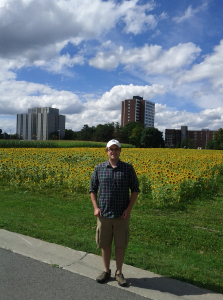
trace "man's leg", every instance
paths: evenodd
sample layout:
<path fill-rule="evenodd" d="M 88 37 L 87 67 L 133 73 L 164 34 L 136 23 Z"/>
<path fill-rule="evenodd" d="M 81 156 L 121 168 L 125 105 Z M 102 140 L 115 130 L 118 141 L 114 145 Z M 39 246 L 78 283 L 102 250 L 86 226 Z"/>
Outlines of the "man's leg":
<path fill-rule="evenodd" d="M 104 267 L 104 271 L 108 273 L 109 273 L 110 267 L 111 251 L 111 246 L 109 246 L 105 248 L 102 248 L 102 256 Z"/>
<path fill-rule="evenodd" d="M 102 248 L 102 256 L 104 267 L 104 272 L 97 277 L 96 280 L 99 283 L 104 283 L 108 281 L 110 279 L 111 275 L 110 265 L 111 251 L 111 246 L 106 246 L 108 247 Z"/>
<path fill-rule="evenodd" d="M 109 280 L 111 276 L 110 263 L 111 256 L 111 252 L 112 246 L 111 248 L 113 234 L 112 231 L 112 227 L 111 220 L 106 218 L 98 218 L 97 222 L 96 241 L 98 245 L 98 247 L 102 249 L 102 257 L 104 268 L 104 272 L 96 278 L 96 281 L 100 283 L 104 283 L 108 281 Z"/>
<path fill-rule="evenodd" d="M 129 218 L 125 219 L 121 218 L 117 218 L 114 222 L 114 227 L 113 229 L 115 246 L 116 266 L 117 267 L 115 275 L 115 278 L 120 286 L 126 286 L 127 283 L 122 273 L 122 269 L 124 258 L 125 250 L 127 246 L 129 239 Z"/>
<path fill-rule="evenodd" d="M 115 247 L 115 251 L 116 263 L 116 274 L 122 273 L 122 267 L 124 259 L 125 249 L 117 247 Z"/>

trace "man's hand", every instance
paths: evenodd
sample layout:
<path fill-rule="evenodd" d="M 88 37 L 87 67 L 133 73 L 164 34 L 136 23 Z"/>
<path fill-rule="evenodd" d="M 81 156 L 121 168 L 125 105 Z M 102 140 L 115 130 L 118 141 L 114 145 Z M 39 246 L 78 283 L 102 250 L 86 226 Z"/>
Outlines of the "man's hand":
<path fill-rule="evenodd" d="M 94 215 L 98 217 L 102 217 L 101 211 L 98 207 L 97 202 L 97 193 L 93 192 L 91 192 L 91 198 L 94 209 Z"/>
<path fill-rule="evenodd" d="M 102 211 L 98 208 L 95 208 L 94 213 L 94 215 L 98 217 L 102 217 L 101 212 Z"/>
<path fill-rule="evenodd" d="M 127 208 L 123 213 L 121 217 L 125 219 L 126 218 L 130 218 L 130 210 Z"/>

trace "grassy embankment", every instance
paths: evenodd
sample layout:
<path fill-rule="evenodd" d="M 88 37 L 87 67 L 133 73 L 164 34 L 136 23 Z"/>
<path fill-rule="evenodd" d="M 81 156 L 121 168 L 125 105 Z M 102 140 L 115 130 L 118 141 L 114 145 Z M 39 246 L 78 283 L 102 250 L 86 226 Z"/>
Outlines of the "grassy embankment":
<path fill-rule="evenodd" d="M 223 293 L 223 177 L 220 177 L 218 194 L 210 198 L 203 198 L 190 203 L 182 209 L 152 208 L 150 195 L 138 199 L 133 209 L 131 217 L 131 237 L 129 246 L 126 252 L 125 263 L 166 276 L 187 282 L 218 292 Z M 77 194 L 47 190 L 36 193 L 20 189 L 15 190 L 1 179 L 0 184 L 0 228 L 27 235 L 47 241 L 59 244 L 75 249 L 100 255 L 100 250 L 96 247 L 94 238 L 96 226 L 96 220 L 93 214 L 93 209 L 89 195 Z"/>
<path fill-rule="evenodd" d="M 101 148 L 106 147 L 106 143 L 102 142 L 81 141 L 55 140 L 49 141 L 41 141 L 11 140 L 2 140 L 4 139 L 0 140 L 0 148 L 69 148 L 80 147 Z M 130 148 L 134 147 L 134 146 L 127 144 L 122 144 L 122 148 Z"/>

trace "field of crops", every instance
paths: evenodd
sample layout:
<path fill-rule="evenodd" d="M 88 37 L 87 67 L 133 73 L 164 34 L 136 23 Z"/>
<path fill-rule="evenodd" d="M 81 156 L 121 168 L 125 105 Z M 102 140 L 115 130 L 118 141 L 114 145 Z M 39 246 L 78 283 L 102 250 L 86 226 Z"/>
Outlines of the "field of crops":
<path fill-rule="evenodd" d="M 195 150 L 175 149 L 134 149 L 122 149 L 121 156 L 121 160 L 130 163 L 134 166 L 140 182 L 141 195 L 152 193 L 154 203 L 159 206 L 166 205 L 172 205 L 180 202 L 184 202 L 216 188 L 218 175 L 223 172 L 223 155 L 222 151 Z M 104 148 L 67 148 L 51 149 L 13 148 L 0 148 L 0 177 L 9 182 L 12 186 L 35 190 L 43 189 L 66 190 L 70 192 L 78 192 L 87 193 L 89 188 L 91 176 L 95 166 L 108 158 Z"/>

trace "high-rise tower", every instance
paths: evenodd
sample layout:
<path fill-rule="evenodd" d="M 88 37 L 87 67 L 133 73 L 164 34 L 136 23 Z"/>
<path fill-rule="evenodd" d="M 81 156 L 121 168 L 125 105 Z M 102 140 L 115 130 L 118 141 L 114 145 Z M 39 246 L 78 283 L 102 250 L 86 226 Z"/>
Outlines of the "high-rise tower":
<path fill-rule="evenodd" d="M 28 113 L 24 114 L 17 114 L 17 127 L 16 131 L 17 135 L 25 140 L 30 140 L 34 139 L 41 140 L 48 140 L 52 133 L 58 132 L 60 139 L 64 138 L 65 132 L 65 115 L 59 115 L 59 109 L 48 107 L 41 108 L 35 107 L 37 108 L 28 109 Z"/>
<path fill-rule="evenodd" d="M 133 99 L 127 99 L 123 101 L 122 100 L 121 119 L 121 126 L 124 127 L 127 123 L 132 121 L 139 122 L 145 125 L 145 127 L 154 127 L 155 109 L 155 103 L 152 102 L 148 100 L 143 100 L 143 97 L 137 96 L 133 96 Z"/>

